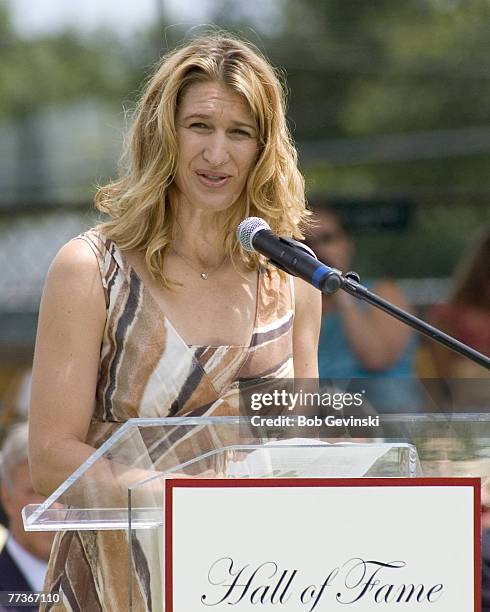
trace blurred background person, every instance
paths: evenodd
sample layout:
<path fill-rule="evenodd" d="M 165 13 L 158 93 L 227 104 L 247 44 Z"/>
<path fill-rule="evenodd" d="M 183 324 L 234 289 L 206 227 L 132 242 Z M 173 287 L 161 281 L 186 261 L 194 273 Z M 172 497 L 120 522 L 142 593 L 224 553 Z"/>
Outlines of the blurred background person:
<path fill-rule="evenodd" d="M 18 422 L 28 419 L 28 411 L 31 383 L 31 367 L 29 367 L 20 368 L 11 375 L 5 390 L 2 395 L 3 402 L 0 414 L 0 445 L 4 435 L 8 432 L 9 427 Z"/>
<path fill-rule="evenodd" d="M 456 268 L 452 289 L 446 302 L 434 306 L 430 312 L 431 322 L 437 327 L 466 344 L 486 355 L 490 354 L 490 225 L 482 233 L 476 241 L 470 240 L 469 245 Z M 435 375 L 445 378 L 473 378 L 488 377 L 488 371 L 466 358 L 438 344 L 431 343 L 430 347 L 433 356 Z"/>
<path fill-rule="evenodd" d="M 472 239 L 456 267 L 448 297 L 444 302 L 435 304 L 428 312 L 428 319 L 433 325 L 469 346 L 486 355 L 490 354 L 490 225 L 479 234 L 476 240 Z M 490 409 L 490 398 L 489 394 L 490 372 L 471 360 L 437 343 L 424 340 L 423 346 L 424 370 L 422 374 L 439 380 L 439 393 L 447 411 L 488 413 Z"/>
<path fill-rule="evenodd" d="M 1 501 L 8 519 L 8 537 L 0 556 L 0 591 L 42 591 L 54 534 L 50 532 L 24 532 L 21 509 L 29 504 L 41 503 L 45 499 L 34 492 L 31 482 L 28 461 L 28 427 L 26 422 L 14 426 L 9 430 L 2 447 L 0 464 L 1 486 Z M 20 607 L 17 609 L 25 611 L 30 608 Z M 17 610 L 14 606 L 8 610 Z"/>
<path fill-rule="evenodd" d="M 379 310 L 340 290 L 332 295 L 322 295 L 322 324 L 319 345 L 319 374 L 322 379 L 370 379 L 374 382 L 365 393 L 376 409 L 395 410 L 413 406 L 417 398 L 413 384 L 415 341 L 414 334 L 410 328 Z M 349 271 L 355 247 L 338 213 L 328 208 L 316 208 L 314 217 L 315 223 L 306 240 L 321 261 L 344 272 Z M 373 283 L 360 280 L 377 295 L 406 310 L 410 309 L 403 292 L 393 281 L 379 280 Z"/>

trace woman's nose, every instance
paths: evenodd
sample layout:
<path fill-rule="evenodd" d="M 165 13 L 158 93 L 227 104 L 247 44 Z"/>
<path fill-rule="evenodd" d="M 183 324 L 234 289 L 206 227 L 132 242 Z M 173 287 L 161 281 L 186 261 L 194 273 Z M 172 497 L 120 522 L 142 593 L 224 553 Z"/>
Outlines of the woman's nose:
<path fill-rule="evenodd" d="M 229 161 L 229 154 L 227 146 L 226 137 L 217 133 L 210 136 L 203 151 L 203 158 L 210 166 L 217 167 L 223 165 Z"/>

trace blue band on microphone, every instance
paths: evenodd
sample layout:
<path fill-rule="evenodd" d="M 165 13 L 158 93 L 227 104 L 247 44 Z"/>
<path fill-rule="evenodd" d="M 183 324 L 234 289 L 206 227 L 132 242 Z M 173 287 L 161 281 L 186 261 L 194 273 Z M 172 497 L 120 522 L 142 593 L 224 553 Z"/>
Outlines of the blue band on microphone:
<path fill-rule="evenodd" d="M 327 267 L 329 266 L 321 265 L 323 266 L 318 267 L 313 274 L 311 279 L 312 283 L 316 288 L 320 288 L 320 283 L 326 275 L 327 275 L 331 272 L 331 268 Z"/>

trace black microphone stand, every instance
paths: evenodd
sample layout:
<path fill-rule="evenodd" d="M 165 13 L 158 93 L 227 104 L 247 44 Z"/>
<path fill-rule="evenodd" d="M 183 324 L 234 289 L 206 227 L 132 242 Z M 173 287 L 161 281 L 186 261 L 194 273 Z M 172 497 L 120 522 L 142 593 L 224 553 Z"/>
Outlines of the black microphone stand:
<path fill-rule="evenodd" d="M 396 306 L 375 294 L 359 283 L 359 276 L 354 272 L 348 272 L 344 276 L 340 275 L 341 279 L 341 285 L 339 287 L 351 295 L 372 305 L 380 309 L 418 331 L 458 353 L 468 358 L 487 369 L 490 369 L 490 358 L 445 333 L 424 321 Z M 330 291 L 325 291 L 325 293 L 333 293 Z"/>
<path fill-rule="evenodd" d="M 356 298 L 366 302 L 382 310 L 391 316 L 401 321 L 412 328 L 471 360 L 487 369 L 490 369 L 490 358 L 450 336 L 440 330 L 373 293 L 360 283 L 360 276 L 355 272 L 349 271 L 344 275 L 339 270 L 332 268 L 332 272 L 326 278 L 321 287 L 321 292 L 330 295 L 341 289 Z M 289 246 L 296 248 L 309 255 L 314 255 L 310 248 L 292 239 L 281 237 L 281 240 Z M 270 261 L 277 266 L 276 262 Z"/>

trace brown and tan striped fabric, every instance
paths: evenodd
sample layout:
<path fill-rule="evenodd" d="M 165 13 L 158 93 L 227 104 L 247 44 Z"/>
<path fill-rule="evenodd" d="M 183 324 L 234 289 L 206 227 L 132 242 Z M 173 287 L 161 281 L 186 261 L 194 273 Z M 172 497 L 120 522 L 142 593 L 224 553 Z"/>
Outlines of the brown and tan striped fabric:
<path fill-rule="evenodd" d="M 290 279 L 263 268 L 259 270 L 256 314 L 253 332 L 249 347 L 221 346 L 213 347 L 187 346 L 115 244 L 93 229 L 77 237 L 89 243 L 97 258 L 106 300 L 107 318 L 101 349 L 99 372 L 94 411 L 87 442 L 98 448 L 126 419 L 138 417 L 153 418 L 172 416 L 218 416 L 238 414 L 238 385 L 240 380 L 293 377 L 292 336 L 294 313 L 294 295 Z M 74 531 L 57 533 L 46 579 L 46 590 L 63 593 L 62 603 L 46 606 L 45 610 L 96 611 L 120 612 L 128 609 L 128 539 L 125 531 Z M 161 589 L 151 583 L 150 558 L 145 554 L 144 536 L 132 542 L 132 551 L 135 561 L 133 585 L 133 610 L 163 610 Z M 180 461 L 197 452 L 204 452 L 217 442 L 203 439 L 181 440 L 174 430 L 163 445 L 160 438 L 151 450 L 153 464 L 165 466 L 168 456 L 181 446 L 178 455 Z"/>

